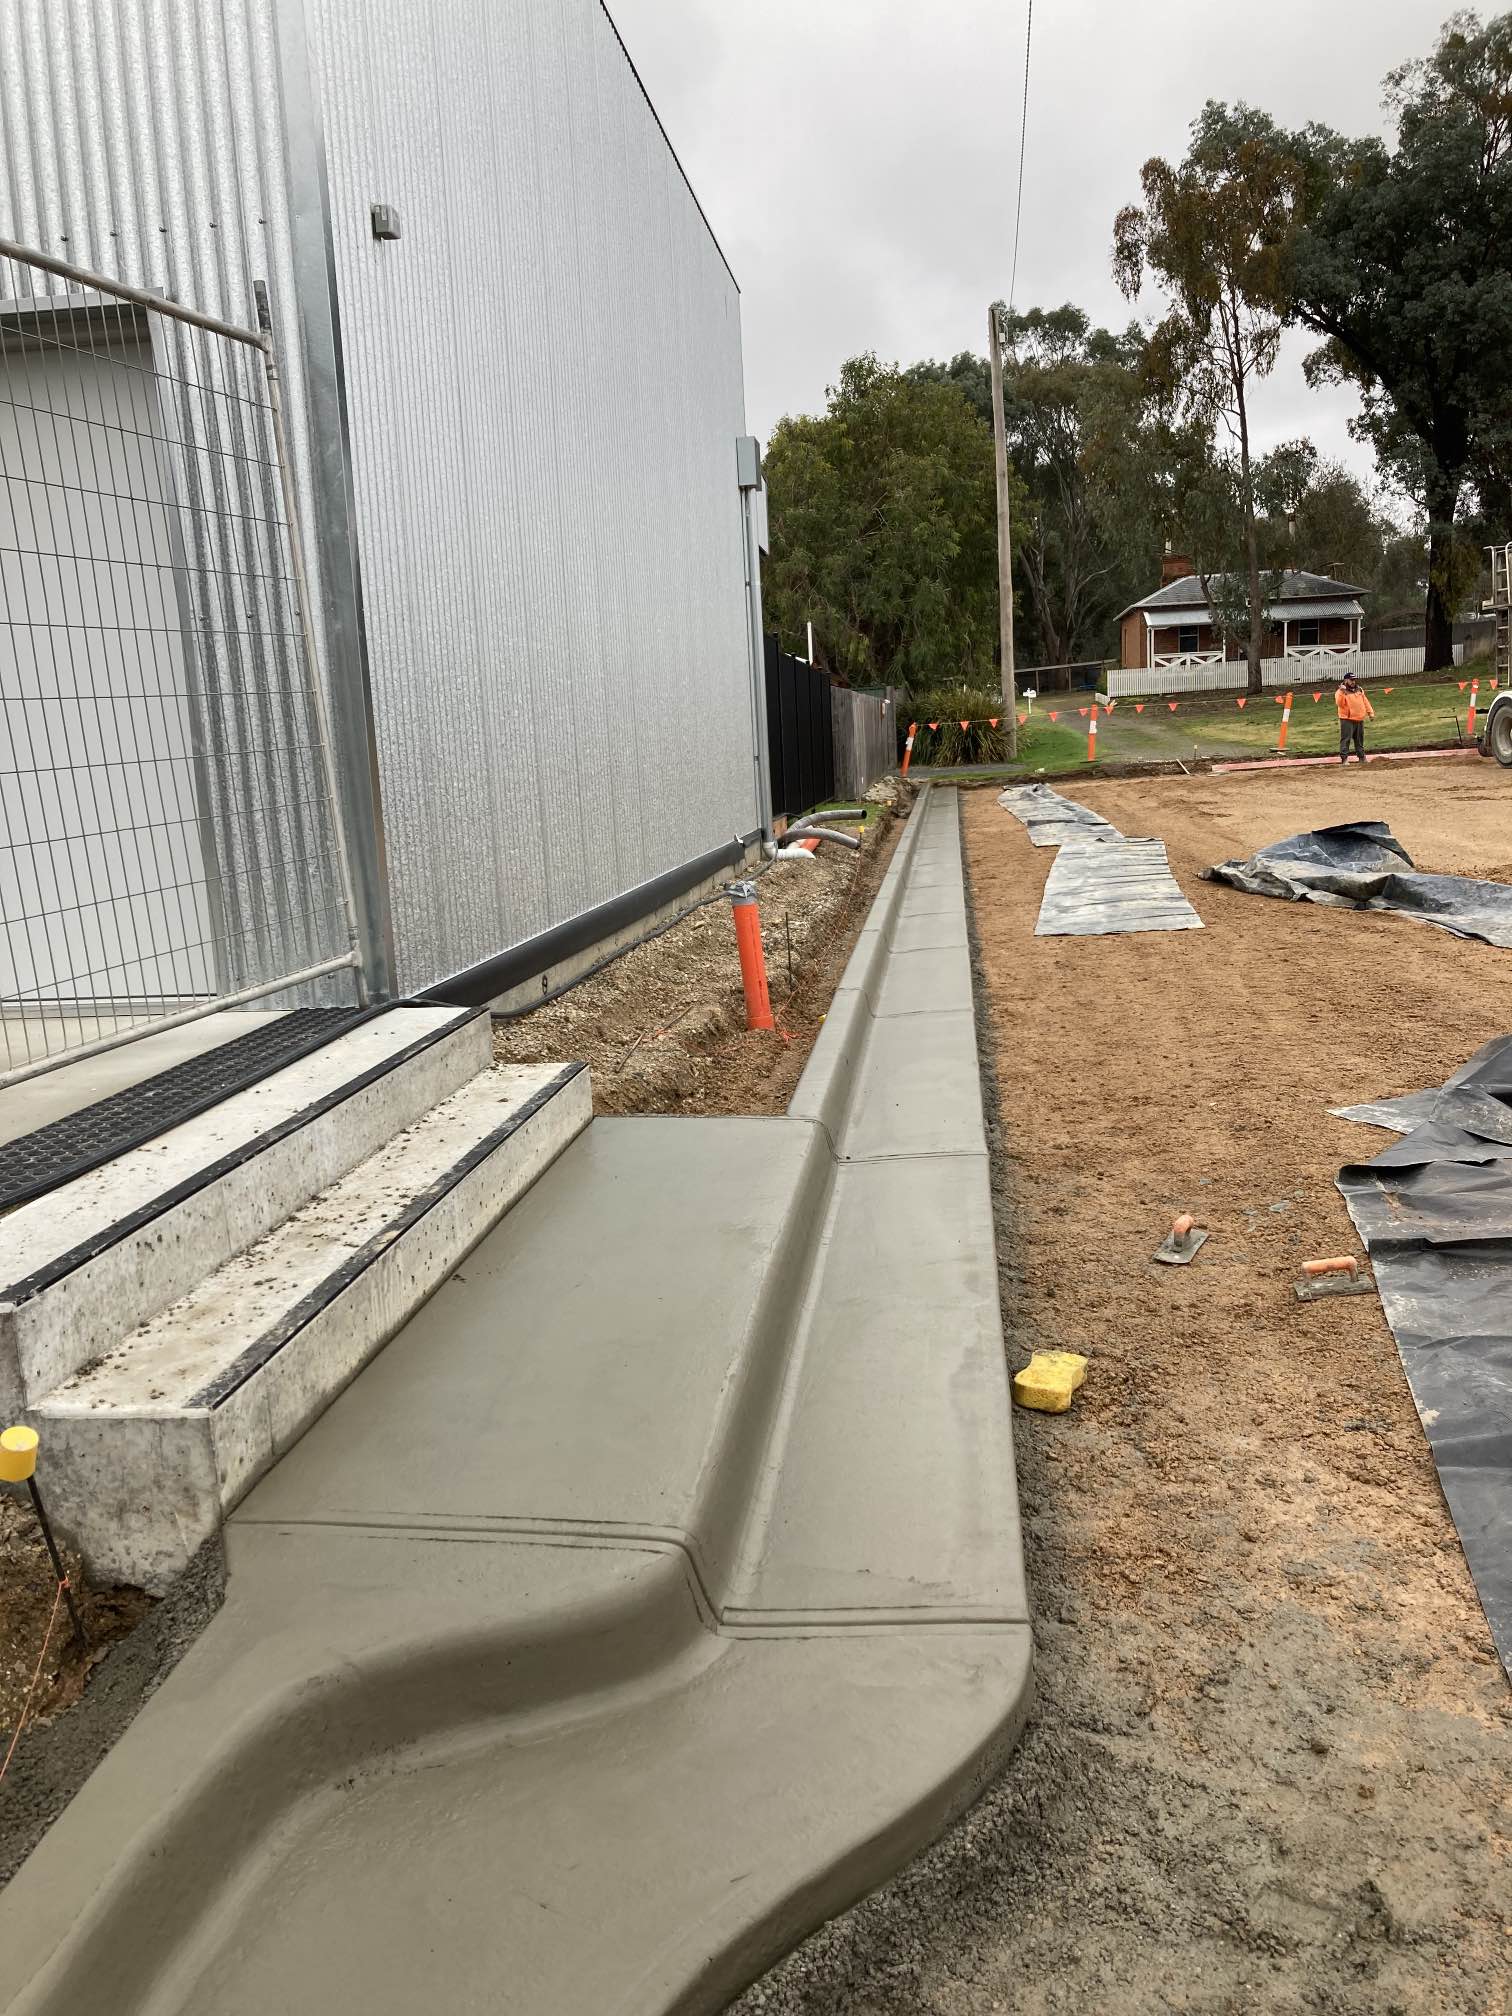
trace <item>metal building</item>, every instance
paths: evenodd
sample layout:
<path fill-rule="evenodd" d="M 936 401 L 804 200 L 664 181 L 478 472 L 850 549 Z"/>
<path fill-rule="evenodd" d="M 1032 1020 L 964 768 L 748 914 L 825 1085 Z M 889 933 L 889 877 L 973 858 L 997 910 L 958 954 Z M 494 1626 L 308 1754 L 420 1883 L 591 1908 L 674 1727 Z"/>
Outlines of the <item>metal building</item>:
<path fill-rule="evenodd" d="M 735 858 L 763 822 L 753 461 L 744 431 L 739 291 L 601 0 L 0 0 L 0 236 L 244 327 L 256 327 L 255 285 L 265 282 L 283 371 L 290 443 L 314 589 L 316 649 L 329 697 L 363 962 L 380 995 L 437 988 L 489 999 Z"/>

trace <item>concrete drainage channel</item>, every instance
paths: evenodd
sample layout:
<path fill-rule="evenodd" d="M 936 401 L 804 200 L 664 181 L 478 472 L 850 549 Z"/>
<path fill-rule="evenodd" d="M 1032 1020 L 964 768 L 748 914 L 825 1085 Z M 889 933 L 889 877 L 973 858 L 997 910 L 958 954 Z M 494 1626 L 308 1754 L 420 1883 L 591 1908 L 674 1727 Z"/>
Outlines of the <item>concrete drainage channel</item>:
<path fill-rule="evenodd" d="M 974 1030 L 956 794 L 924 791 L 879 894 L 787 1116 L 761 1119 L 599 1119 L 575 1139 L 417 1315 L 233 1512 L 226 1529 L 230 1590 L 221 1612 L 0 1897 L 7 2009 L 39 2016 L 190 2012 L 509 2008 L 513 2016 L 715 2011 L 798 1938 L 889 1874 L 964 1808 L 1005 1757 L 1027 1708 L 1030 1649 Z"/>

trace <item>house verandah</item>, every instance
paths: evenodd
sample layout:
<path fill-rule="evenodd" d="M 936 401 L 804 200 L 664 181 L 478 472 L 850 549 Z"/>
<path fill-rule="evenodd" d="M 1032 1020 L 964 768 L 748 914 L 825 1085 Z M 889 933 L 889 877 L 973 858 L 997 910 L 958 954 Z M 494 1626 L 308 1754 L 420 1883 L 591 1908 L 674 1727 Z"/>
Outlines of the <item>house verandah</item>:
<path fill-rule="evenodd" d="M 1188 575 L 1171 581 L 1121 614 L 1121 666 L 1125 669 L 1186 669 L 1242 660 L 1245 654 L 1243 642 L 1221 635 L 1200 576 Z M 1280 592 L 1267 606 L 1261 657 L 1319 663 L 1355 655 L 1360 651 L 1363 610 L 1359 589 L 1323 576 L 1290 572 L 1282 577 Z"/>

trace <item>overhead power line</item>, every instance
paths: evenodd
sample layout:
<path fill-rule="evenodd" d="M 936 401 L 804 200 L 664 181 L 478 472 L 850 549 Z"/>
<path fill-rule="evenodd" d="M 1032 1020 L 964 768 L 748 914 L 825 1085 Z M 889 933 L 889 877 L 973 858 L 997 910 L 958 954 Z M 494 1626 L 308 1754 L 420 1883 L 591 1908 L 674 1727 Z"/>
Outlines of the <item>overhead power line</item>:
<path fill-rule="evenodd" d="M 1023 200 L 1032 41 L 1033 10 L 1034 0 L 1028 0 L 1025 49 L 1023 98 L 1021 121 L 1021 133 L 1016 204 L 1014 245 L 1009 296 L 1009 308 L 1011 313 L 1015 299 Z"/>

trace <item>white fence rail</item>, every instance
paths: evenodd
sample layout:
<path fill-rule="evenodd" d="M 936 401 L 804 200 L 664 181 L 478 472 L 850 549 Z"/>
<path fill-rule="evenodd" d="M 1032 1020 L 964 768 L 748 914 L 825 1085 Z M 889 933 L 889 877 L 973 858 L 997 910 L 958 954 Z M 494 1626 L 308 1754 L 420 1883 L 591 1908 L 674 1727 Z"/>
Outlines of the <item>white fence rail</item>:
<path fill-rule="evenodd" d="M 1423 647 L 1350 654 L 1262 659 L 1262 683 L 1267 690 L 1306 686 L 1309 681 L 1338 682 L 1350 671 L 1363 681 L 1404 676 L 1422 670 Z M 1244 690 L 1247 684 L 1247 667 L 1243 660 L 1172 668 L 1110 670 L 1104 688 L 1110 698 L 1181 695 L 1202 692 Z M 1462 642 L 1454 647 L 1455 664 L 1463 663 L 1466 648 Z"/>

